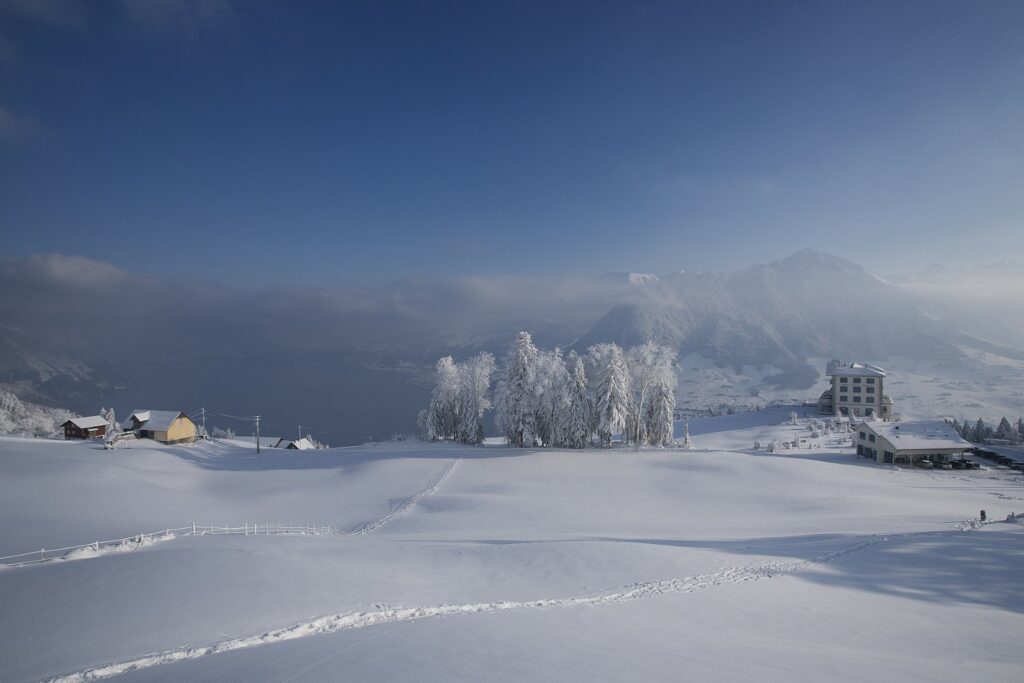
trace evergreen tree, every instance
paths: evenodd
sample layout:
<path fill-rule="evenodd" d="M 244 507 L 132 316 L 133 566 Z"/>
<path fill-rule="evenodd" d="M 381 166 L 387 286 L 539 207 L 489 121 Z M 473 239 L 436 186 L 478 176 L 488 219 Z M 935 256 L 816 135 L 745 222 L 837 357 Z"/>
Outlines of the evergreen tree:
<path fill-rule="evenodd" d="M 977 443 L 984 444 L 986 435 L 987 428 L 983 420 L 979 418 L 976 423 L 972 433 L 973 438 L 972 440 Z"/>
<path fill-rule="evenodd" d="M 666 384 L 660 383 L 655 385 L 653 392 L 648 404 L 646 419 L 646 434 L 649 444 L 657 446 L 667 446 L 673 441 L 673 415 L 675 407 L 674 391 Z"/>
<path fill-rule="evenodd" d="M 1003 416 L 995 432 L 995 438 L 1006 440 L 1012 442 L 1016 442 L 1016 430 L 1010 423 L 1006 417 Z"/>
<path fill-rule="evenodd" d="M 484 412 L 492 406 L 489 396 L 491 377 L 496 363 L 492 354 L 483 352 L 461 364 L 457 364 L 458 388 L 458 407 L 456 437 L 459 442 L 470 444 L 481 444 L 484 438 L 483 423 Z"/>
<path fill-rule="evenodd" d="M 528 447 L 535 445 L 537 438 L 535 419 L 536 413 L 536 371 L 538 352 L 529 333 L 524 331 L 519 333 L 516 341 L 507 358 L 504 376 L 498 387 L 497 402 L 497 421 L 499 426 L 505 433 L 509 446 Z"/>
<path fill-rule="evenodd" d="M 572 370 L 567 386 L 567 395 L 568 403 L 563 424 L 562 445 L 571 448 L 584 448 L 590 445 L 592 416 L 592 407 L 589 394 L 585 369 L 582 359 L 572 353 L 570 357 Z"/>
<path fill-rule="evenodd" d="M 545 446 L 560 445 L 568 403 L 567 392 L 569 377 L 560 349 L 556 348 L 549 352 L 539 352 L 534 390 L 535 404 L 535 422 L 538 440 Z"/>
<path fill-rule="evenodd" d="M 459 371 L 452 357 L 447 356 L 438 360 L 435 369 L 435 387 L 432 394 L 427 416 L 427 429 L 428 437 L 433 440 L 453 439 L 457 437 L 459 423 Z"/>
<path fill-rule="evenodd" d="M 591 347 L 588 352 L 597 369 L 599 378 L 595 403 L 595 410 L 598 436 L 604 445 L 610 446 L 613 434 L 623 432 L 631 410 L 631 404 L 628 369 L 622 349 L 614 343 L 602 343 Z"/>

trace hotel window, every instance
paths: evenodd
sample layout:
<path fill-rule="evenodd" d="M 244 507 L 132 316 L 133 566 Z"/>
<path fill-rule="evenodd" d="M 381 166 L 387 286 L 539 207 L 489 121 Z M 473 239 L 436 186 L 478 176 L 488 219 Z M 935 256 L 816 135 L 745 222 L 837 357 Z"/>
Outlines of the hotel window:
<path fill-rule="evenodd" d="M 876 438 L 874 434 L 870 434 L 869 437 L 869 441 L 871 442 L 875 442 L 876 440 Z"/>
<path fill-rule="evenodd" d="M 862 431 L 858 433 L 860 434 L 859 435 L 860 439 L 863 440 L 866 438 L 866 433 Z"/>
<path fill-rule="evenodd" d="M 846 383 L 848 382 L 848 378 L 844 377 L 840 377 L 840 382 L 845 384 Z"/>
<path fill-rule="evenodd" d="M 861 382 L 861 378 L 857 377 L 859 378 L 853 378 L 853 383 L 858 384 Z"/>
<path fill-rule="evenodd" d="M 853 387 L 853 393 L 859 393 L 863 390 L 862 389 L 861 387 Z"/>
<path fill-rule="evenodd" d="M 867 378 L 866 381 L 867 384 L 873 384 L 875 383 L 875 379 L 873 378 Z"/>
<path fill-rule="evenodd" d="M 861 397 L 859 396 L 854 396 L 853 398 L 853 402 L 856 403 L 860 403 L 861 401 Z"/>
<path fill-rule="evenodd" d="M 875 388 L 873 386 L 869 386 L 867 387 L 866 388 L 866 392 L 869 393 L 874 393 Z"/>
<path fill-rule="evenodd" d="M 847 395 L 841 395 L 840 397 L 840 401 L 843 402 L 848 402 L 848 400 L 849 400 Z"/>

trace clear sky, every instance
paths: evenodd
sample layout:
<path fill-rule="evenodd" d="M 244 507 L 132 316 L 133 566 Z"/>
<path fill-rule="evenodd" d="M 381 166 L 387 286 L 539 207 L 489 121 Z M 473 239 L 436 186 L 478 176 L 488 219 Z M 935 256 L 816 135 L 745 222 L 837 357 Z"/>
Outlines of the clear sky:
<path fill-rule="evenodd" d="M 551 2 L 247 2 L 0 0 L 0 255 L 16 257 L 39 252 L 81 254 L 133 270 L 255 282 L 357 280 L 458 272 L 531 274 L 730 269 L 775 258 L 804 247 L 830 251 L 883 272 L 932 263 L 1024 258 L 1024 2 Z"/>

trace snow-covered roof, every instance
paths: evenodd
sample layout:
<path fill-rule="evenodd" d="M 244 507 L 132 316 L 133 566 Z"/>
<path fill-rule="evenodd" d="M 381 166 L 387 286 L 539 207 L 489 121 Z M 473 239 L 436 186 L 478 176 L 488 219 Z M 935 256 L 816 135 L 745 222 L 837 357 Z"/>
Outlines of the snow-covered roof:
<path fill-rule="evenodd" d="M 291 448 L 301 450 L 313 449 L 315 448 L 312 442 L 307 437 L 303 437 L 296 440 L 286 440 L 282 439 L 277 445 L 277 447 L 286 449 Z"/>
<path fill-rule="evenodd" d="M 105 426 L 108 424 L 106 419 L 101 416 L 98 415 L 94 416 L 89 416 L 72 418 L 68 421 L 80 429 L 87 429 Z"/>
<path fill-rule="evenodd" d="M 888 441 L 898 450 L 959 449 L 967 449 L 971 444 L 966 441 L 949 425 L 943 420 L 921 420 L 915 421 L 862 423 L 859 427 L 865 427 Z"/>
<path fill-rule="evenodd" d="M 140 424 L 140 428 L 150 431 L 166 431 L 177 418 L 185 414 L 180 411 L 140 410 L 134 410 L 125 422 L 123 427 L 128 428 L 132 427 L 132 417 L 136 418 Z"/>
<path fill-rule="evenodd" d="M 844 362 L 837 360 L 831 360 L 827 365 L 826 376 L 853 377 L 885 377 L 885 370 L 877 366 L 865 363 L 849 362 Z"/>

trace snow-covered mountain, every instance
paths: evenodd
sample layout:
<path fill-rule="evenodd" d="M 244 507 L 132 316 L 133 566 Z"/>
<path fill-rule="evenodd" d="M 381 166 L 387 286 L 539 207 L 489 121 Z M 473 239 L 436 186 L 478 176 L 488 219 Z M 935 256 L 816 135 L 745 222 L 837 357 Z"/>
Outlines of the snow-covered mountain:
<path fill-rule="evenodd" d="M 772 381 L 786 387 L 805 388 L 817 377 L 817 369 L 807 366 L 807 359 L 828 356 L 881 359 L 902 355 L 919 355 L 932 360 L 951 360 L 962 356 L 962 344 L 993 351 L 995 347 L 926 312 L 899 287 L 838 256 L 806 250 L 771 263 L 728 274 L 687 272 L 664 277 L 642 289 L 635 301 L 616 305 L 574 344 L 581 349 L 599 341 L 614 341 L 626 347 L 650 339 L 673 346 L 684 356 L 693 352 L 739 371 L 745 366 L 773 366 L 783 370 Z M 997 349 L 1013 357 L 1020 357 L 1013 349 Z"/>

